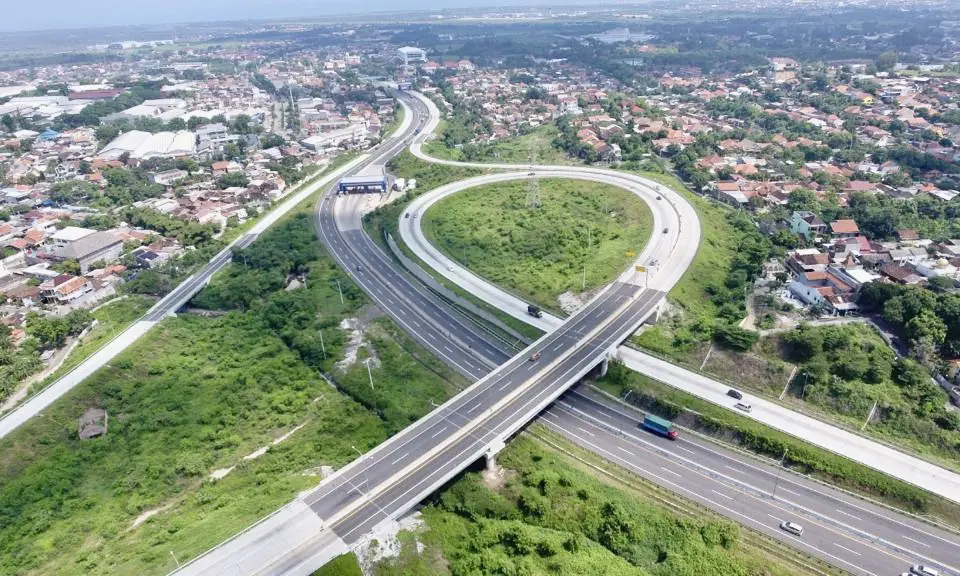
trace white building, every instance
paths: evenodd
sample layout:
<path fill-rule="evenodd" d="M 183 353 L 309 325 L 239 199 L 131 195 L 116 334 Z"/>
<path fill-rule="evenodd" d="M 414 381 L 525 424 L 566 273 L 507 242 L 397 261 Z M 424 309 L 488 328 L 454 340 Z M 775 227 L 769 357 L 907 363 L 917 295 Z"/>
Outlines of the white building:
<path fill-rule="evenodd" d="M 160 132 L 153 134 L 146 132 L 134 130 L 121 134 L 96 154 L 98 158 L 109 160 L 119 159 L 124 153 L 128 153 L 130 158 L 136 160 L 144 160 L 152 158 L 175 158 L 191 156 L 196 153 L 196 137 L 194 133 L 189 131 L 167 132 Z"/>
<path fill-rule="evenodd" d="M 398 48 L 398 56 L 405 66 L 410 66 L 419 63 L 425 63 L 427 60 L 426 52 L 424 50 L 414 47 L 406 47 Z"/>
<path fill-rule="evenodd" d="M 307 138 L 301 141 L 302 144 L 313 151 L 317 151 L 327 148 L 334 148 L 346 142 L 353 144 L 362 142 L 365 138 L 367 134 L 367 128 L 362 124 L 352 124 L 344 128 L 321 133 Z"/>

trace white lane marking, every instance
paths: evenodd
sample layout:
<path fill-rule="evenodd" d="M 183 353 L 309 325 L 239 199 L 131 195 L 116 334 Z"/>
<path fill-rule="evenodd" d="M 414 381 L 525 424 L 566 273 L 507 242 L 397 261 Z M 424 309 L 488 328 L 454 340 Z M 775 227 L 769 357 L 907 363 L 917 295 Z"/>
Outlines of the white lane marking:
<path fill-rule="evenodd" d="M 633 452 L 627 449 L 622 446 L 618 446 L 618 449 L 632 456 L 636 456 L 637 455 Z"/>
<path fill-rule="evenodd" d="M 839 548 L 843 549 L 844 550 L 857 556 L 861 556 L 862 554 L 846 547 L 838 543 L 834 542 L 833 544 Z"/>
<path fill-rule="evenodd" d="M 642 475 L 648 476 L 675 487 L 680 491 L 696 496 L 696 493 L 676 483 L 666 480 L 651 472 L 633 465 L 602 448 L 587 441 L 583 441 L 589 445 L 596 451 L 606 454 L 611 458 L 624 462 L 629 468 L 633 469 Z M 837 561 L 852 567 L 858 572 L 864 573 L 868 576 L 877 576 L 877 575 L 862 568 L 826 551 L 811 545 L 801 539 L 789 534 L 781 532 L 779 536 L 790 538 L 798 543 L 797 545 L 817 551 L 824 555 Z M 712 501 L 712 505 L 727 511 L 731 514 L 743 518 L 746 522 L 751 522 L 766 528 L 761 522 L 738 511 L 727 507 Z M 778 525 L 782 520 L 770 514 L 766 515 L 777 521 Z"/>
<path fill-rule="evenodd" d="M 447 352 L 452 354 L 453 352 L 453 350 L 447 346 L 446 345 L 442 345 L 442 346 Z"/>
<path fill-rule="evenodd" d="M 862 521 L 862 519 L 858 517 L 839 509 L 835 509 L 835 511 L 839 513 L 859 521 Z"/>
<path fill-rule="evenodd" d="M 734 497 L 732 497 L 716 490 L 711 489 L 711 491 L 719 496 L 726 498 L 730 500 L 734 500 Z"/>
<path fill-rule="evenodd" d="M 446 426 L 444 426 L 430 437 L 432 438 L 430 439 L 435 438 L 441 434 L 446 431 Z"/>
<path fill-rule="evenodd" d="M 742 470 L 732 467 L 728 465 L 724 465 L 724 467 L 730 470 L 739 474 L 743 473 Z"/>
<path fill-rule="evenodd" d="M 472 413 L 478 408 L 482 405 L 482 402 L 478 402 L 470 408 L 468 410 L 468 414 L 470 414 Z"/>
<path fill-rule="evenodd" d="M 435 340 L 436 340 L 436 338 L 432 332 L 427 332 L 426 334 L 430 339 Z"/>
<path fill-rule="evenodd" d="M 404 452 L 403 454 L 394 460 L 391 464 L 392 467 L 408 456 L 409 452 Z"/>
<path fill-rule="evenodd" d="M 667 473 L 672 474 L 679 478 L 683 476 L 681 474 L 674 471 L 665 467 L 661 466 L 660 470 Z"/>
<path fill-rule="evenodd" d="M 930 548 L 930 545 L 911 538 L 910 537 L 901 535 L 901 537 L 914 543 L 925 547 Z"/>
<path fill-rule="evenodd" d="M 583 432 L 587 434 L 592 437 L 595 437 L 596 435 L 594 433 L 587 430 L 582 427 L 578 426 L 578 429 Z"/>
<path fill-rule="evenodd" d="M 800 496 L 802 495 L 796 492 L 780 486 L 778 489 L 781 492 L 783 492 L 791 494 L 796 496 Z"/>
<path fill-rule="evenodd" d="M 676 449 L 684 451 L 691 454 L 695 454 L 695 452 L 694 451 L 684 447 L 680 446 L 674 446 Z"/>

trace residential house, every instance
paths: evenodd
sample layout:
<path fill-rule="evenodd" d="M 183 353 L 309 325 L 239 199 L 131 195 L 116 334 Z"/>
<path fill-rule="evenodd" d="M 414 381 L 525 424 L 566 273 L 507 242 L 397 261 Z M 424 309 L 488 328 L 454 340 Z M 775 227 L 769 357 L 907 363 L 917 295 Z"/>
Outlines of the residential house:
<path fill-rule="evenodd" d="M 855 221 L 851 219 L 842 219 L 830 223 L 831 234 L 836 238 L 849 238 L 858 236 L 860 232 L 858 227 Z"/>
<path fill-rule="evenodd" d="M 68 274 L 62 274 L 41 283 L 39 287 L 40 298 L 47 302 L 63 304 L 76 300 L 85 295 L 93 291 L 93 287 L 86 277 L 79 276 L 75 276 Z"/>
<path fill-rule="evenodd" d="M 791 217 L 790 228 L 793 233 L 804 236 L 808 241 L 826 232 L 826 223 L 815 214 L 809 211 L 794 211 Z"/>

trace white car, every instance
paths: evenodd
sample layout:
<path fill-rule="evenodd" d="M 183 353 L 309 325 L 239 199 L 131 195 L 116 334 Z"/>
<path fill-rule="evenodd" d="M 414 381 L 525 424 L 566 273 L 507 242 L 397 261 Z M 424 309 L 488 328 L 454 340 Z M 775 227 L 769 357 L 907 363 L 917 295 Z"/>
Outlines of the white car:
<path fill-rule="evenodd" d="M 752 411 L 752 406 L 748 403 L 743 402 L 739 402 L 735 404 L 735 408 L 736 408 L 742 411 L 749 413 Z"/>
<path fill-rule="evenodd" d="M 912 573 L 918 576 L 940 576 L 940 571 L 932 567 L 924 565 L 915 565 L 911 567 L 911 573 Z"/>
<path fill-rule="evenodd" d="M 800 537 L 805 529 L 800 525 L 790 521 L 785 521 L 780 523 L 780 528 L 785 531 L 789 533 L 793 534 Z"/>

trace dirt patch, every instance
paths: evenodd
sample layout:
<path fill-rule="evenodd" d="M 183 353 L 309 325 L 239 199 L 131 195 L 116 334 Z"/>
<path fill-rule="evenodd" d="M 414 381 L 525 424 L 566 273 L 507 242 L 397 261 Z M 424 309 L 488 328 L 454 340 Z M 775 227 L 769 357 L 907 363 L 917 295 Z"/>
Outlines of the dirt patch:
<path fill-rule="evenodd" d="M 568 291 L 563 293 L 558 296 L 558 302 L 561 309 L 568 314 L 572 314 L 581 308 L 591 300 L 599 291 L 599 289 L 579 293 L 575 293 Z"/>
<path fill-rule="evenodd" d="M 396 521 L 387 521 L 379 523 L 361 542 L 356 545 L 355 550 L 364 574 L 370 575 L 375 573 L 375 565 L 385 559 L 399 556 L 401 549 L 401 545 L 398 535 L 401 531 L 415 532 L 423 528 L 424 522 L 419 510 Z M 423 553 L 423 544 L 417 541 L 417 553 Z"/>
<path fill-rule="evenodd" d="M 481 477 L 485 485 L 491 490 L 498 491 L 505 486 L 507 482 L 516 476 L 516 472 L 512 470 L 506 469 L 498 465 L 495 470 L 486 469 L 481 473 Z"/>
<path fill-rule="evenodd" d="M 276 446 L 287 439 L 306 425 L 308 421 L 297 426 L 281 436 L 276 438 L 269 444 L 261 447 L 249 454 L 243 457 L 244 462 L 254 460 L 267 453 L 271 446 Z M 220 480 L 229 474 L 236 467 L 234 466 L 217 469 L 210 473 L 209 478 L 213 480 Z"/>
<path fill-rule="evenodd" d="M 366 331 L 370 324 L 378 315 L 369 310 L 364 310 L 359 318 L 345 318 L 338 326 L 347 333 L 347 342 L 344 349 L 344 358 L 336 363 L 336 368 L 341 371 L 345 371 L 357 363 L 360 350 L 364 349 L 371 367 L 376 367 L 381 364 L 375 350 L 369 343 L 365 337 Z"/>
<path fill-rule="evenodd" d="M 138 515 L 133 521 L 128 529 L 133 530 L 153 516 L 169 509 L 173 506 L 173 503 L 169 503 L 162 506 L 145 511 Z"/>

